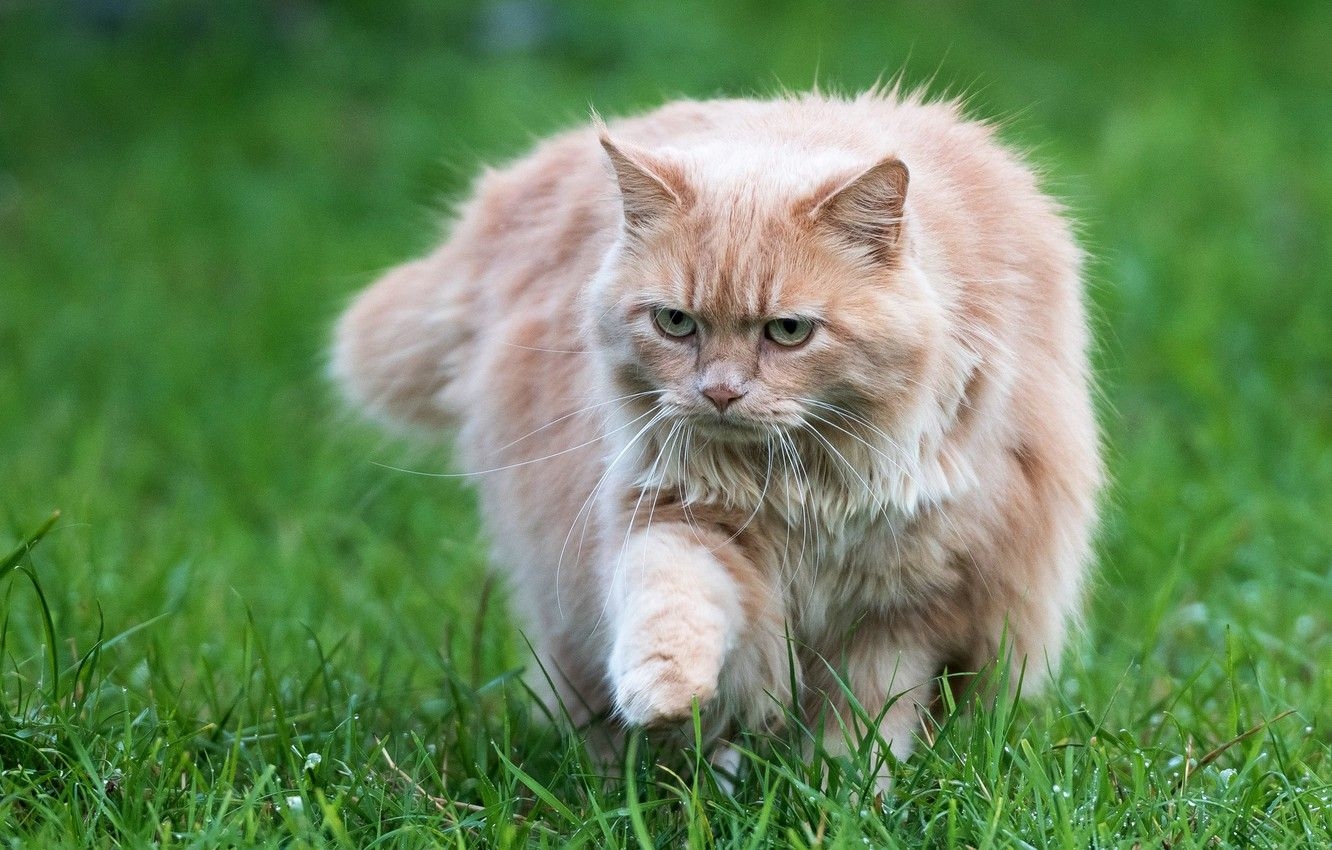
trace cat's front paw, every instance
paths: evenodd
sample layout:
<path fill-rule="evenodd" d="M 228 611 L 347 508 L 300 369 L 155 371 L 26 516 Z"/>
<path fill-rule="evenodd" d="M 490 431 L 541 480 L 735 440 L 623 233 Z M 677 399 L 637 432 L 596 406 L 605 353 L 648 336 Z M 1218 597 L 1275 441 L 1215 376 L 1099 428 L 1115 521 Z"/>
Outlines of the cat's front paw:
<path fill-rule="evenodd" d="M 701 659 L 683 659 L 664 653 L 654 653 L 635 662 L 614 677 L 614 699 L 619 716 L 630 726 L 653 727 L 680 722 L 691 717 L 695 699 L 702 705 L 716 693 L 720 665 Z"/>

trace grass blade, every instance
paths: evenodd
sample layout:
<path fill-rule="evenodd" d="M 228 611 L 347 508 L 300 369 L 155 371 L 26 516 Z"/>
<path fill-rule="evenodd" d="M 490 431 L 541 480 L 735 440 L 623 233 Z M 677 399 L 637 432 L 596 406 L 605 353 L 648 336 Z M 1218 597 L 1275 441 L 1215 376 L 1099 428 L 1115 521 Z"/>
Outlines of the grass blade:
<path fill-rule="evenodd" d="M 506 757 L 503 753 L 496 749 L 497 756 L 504 766 L 539 798 L 562 817 L 572 826 L 578 826 L 582 824 L 584 819 L 578 816 L 565 804 L 561 801 L 545 786 Z"/>
<path fill-rule="evenodd" d="M 0 562 L 0 578 L 2 578 L 17 567 L 23 559 L 52 528 L 61 516 L 61 511 L 56 510 L 50 516 L 36 531 L 31 534 L 17 547 Z"/>
<path fill-rule="evenodd" d="M 48 602 L 34 571 L 27 567 L 23 567 L 19 570 L 28 577 L 38 597 L 39 606 L 48 647 L 47 654 L 51 678 L 50 685 L 50 699 L 52 703 L 58 702 L 59 696 L 59 690 L 60 672 L 54 625 Z"/>

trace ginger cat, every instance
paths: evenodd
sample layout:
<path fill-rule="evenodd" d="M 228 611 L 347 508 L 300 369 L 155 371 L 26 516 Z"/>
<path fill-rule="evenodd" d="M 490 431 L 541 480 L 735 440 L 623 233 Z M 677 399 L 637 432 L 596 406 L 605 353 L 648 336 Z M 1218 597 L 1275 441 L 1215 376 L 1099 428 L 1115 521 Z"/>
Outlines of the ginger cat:
<path fill-rule="evenodd" d="M 1009 642 L 1026 691 L 1036 690 L 1055 668 L 1080 602 L 1101 475 L 1090 388 L 1079 250 L 1059 206 L 988 125 L 963 118 L 957 105 L 875 90 L 850 100 L 814 94 L 770 100 L 680 101 L 642 116 L 559 134 L 513 165 L 484 173 L 440 248 L 389 273 L 357 298 L 338 326 L 333 371 L 353 399 L 383 417 L 455 431 L 461 468 L 475 475 L 494 559 L 542 668 L 530 680 L 579 725 L 608 714 L 613 725 L 662 726 L 688 719 L 696 699 L 712 732 L 771 726 L 794 701 L 811 716 L 832 710 L 850 725 L 840 675 L 872 717 L 884 707 L 880 731 L 896 756 L 906 757 L 942 671 L 978 670 Z M 823 724 L 831 752 L 848 748 L 836 718 Z"/>

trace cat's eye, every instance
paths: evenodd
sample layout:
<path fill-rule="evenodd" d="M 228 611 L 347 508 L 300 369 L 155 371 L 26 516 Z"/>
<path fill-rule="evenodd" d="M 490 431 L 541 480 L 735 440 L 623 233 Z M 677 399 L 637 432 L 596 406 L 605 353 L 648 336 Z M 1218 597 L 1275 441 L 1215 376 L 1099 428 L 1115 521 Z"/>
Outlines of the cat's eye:
<path fill-rule="evenodd" d="M 765 335 L 774 342 L 780 345 L 788 347 L 795 347 L 801 345 L 808 340 L 814 329 L 814 322 L 807 319 L 791 317 L 772 319 L 765 326 Z"/>
<path fill-rule="evenodd" d="M 653 309 L 652 314 L 652 319 L 657 328 L 666 336 L 679 339 L 688 337 L 694 333 L 697 327 L 696 322 L 690 315 L 680 310 L 665 307 Z"/>

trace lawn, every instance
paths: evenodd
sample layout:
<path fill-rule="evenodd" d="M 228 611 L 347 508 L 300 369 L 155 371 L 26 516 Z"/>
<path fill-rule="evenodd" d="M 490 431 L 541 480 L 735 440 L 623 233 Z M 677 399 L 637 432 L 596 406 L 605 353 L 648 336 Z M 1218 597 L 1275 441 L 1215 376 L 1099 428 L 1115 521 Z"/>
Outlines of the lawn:
<path fill-rule="evenodd" d="M 11 846 L 1135 847 L 1332 846 L 1332 156 L 1332 4 L 1101 4 L 1081 8 L 911 3 L 896 9 L 782 2 L 594 3 L 208 3 L 204 1 L 0 3 L 0 559 L 0 637 L 0 844 Z M 974 113 L 1002 119 L 1076 213 L 1090 253 L 1102 419 L 1112 475 L 1086 627 L 1049 699 L 959 711 L 904 765 L 886 799 L 866 799 L 867 760 L 803 763 L 786 740 L 747 739 L 754 756 L 733 794 L 720 787 L 692 747 L 670 754 L 638 741 L 622 780 L 609 781 L 537 717 L 519 681 L 524 648 L 486 571 L 473 497 L 454 481 L 396 471 L 444 469 L 448 448 L 387 437 L 344 410 L 322 375 L 329 326 L 349 296 L 384 268 L 433 244 L 446 209 L 481 164 L 520 154 L 537 137 L 598 111 L 621 115 L 679 95 L 760 94 L 814 83 L 854 91 L 896 71 L 938 93 L 966 93 Z"/>

